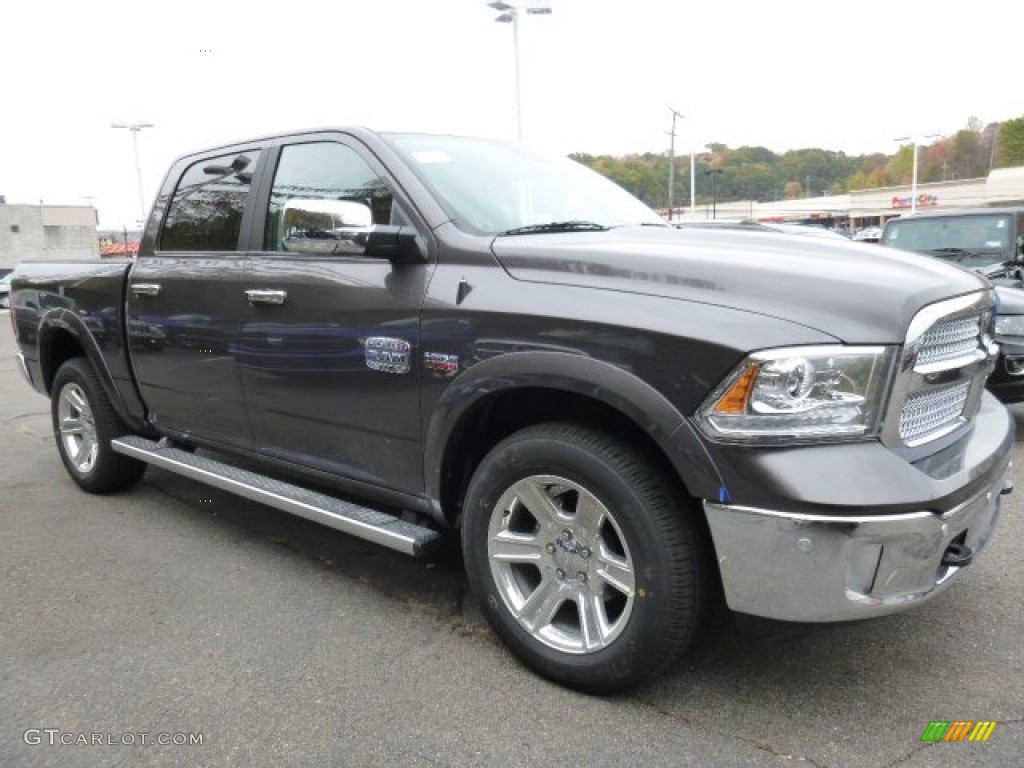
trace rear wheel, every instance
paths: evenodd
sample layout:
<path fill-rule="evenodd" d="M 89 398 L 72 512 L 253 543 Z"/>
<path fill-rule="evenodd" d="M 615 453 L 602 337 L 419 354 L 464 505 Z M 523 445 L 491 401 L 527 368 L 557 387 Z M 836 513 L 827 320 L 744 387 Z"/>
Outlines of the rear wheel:
<path fill-rule="evenodd" d="M 119 419 L 93 370 L 83 358 L 73 358 L 62 365 L 55 375 L 52 388 L 51 412 L 55 437 L 62 462 L 74 481 L 85 490 L 95 493 L 110 492 L 131 486 L 142 477 L 147 464 L 114 452 L 109 444 L 112 439 L 130 432 Z"/>
<path fill-rule="evenodd" d="M 637 685 L 662 671 L 686 649 L 702 619 L 709 589 L 703 547 L 686 502 L 638 451 L 608 435 L 579 425 L 553 423 L 528 428 L 502 441 L 480 463 L 470 483 L 464 507 L 463 550 L 470 581 L 494 630 L 516 655 L 539 674 L 578 689 L 593 692 L 612 692 Z"/>

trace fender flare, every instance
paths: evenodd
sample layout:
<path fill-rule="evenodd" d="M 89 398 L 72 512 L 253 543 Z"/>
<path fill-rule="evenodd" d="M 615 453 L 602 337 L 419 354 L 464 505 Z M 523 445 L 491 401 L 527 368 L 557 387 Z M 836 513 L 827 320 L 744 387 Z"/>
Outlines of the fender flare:
<path fill-rule="evenodd" d="M 691 494 L 706 498 L 717 498 L 722 479 L 702 441 L 687 418 L 657 389 L 624 368 L 584 355 L 564 352 L 535 350 L 508 353 L 476 363 L 450 383 L 437 402 L 426 429 L 424 453 L 427 495 L 437 507 L 436 512 L 441 514 L 440 505 L 443 467 L 452 437 L 467 414 L 485 399 L 498 393 L 524 388 L 553 389 L 576 394 L 598 401 L 618 411 L 646 432 L 660 448 Z"/>
<path fill-rule="evenodd" d="M 97 341 L 94 335 L 77 314 L 65 307 L 48 311 L 40 320 L 38 331 L 39 365 L 47 393 L 52 396 L 51 388 L 56 367 L 50 365 L 53 344 L 59 332 L 67 332 L 74 338 L 95 372 L 111 404 L 124 423 L 139 430 L 144 426 L 137 417 L 130 412 Z"/>

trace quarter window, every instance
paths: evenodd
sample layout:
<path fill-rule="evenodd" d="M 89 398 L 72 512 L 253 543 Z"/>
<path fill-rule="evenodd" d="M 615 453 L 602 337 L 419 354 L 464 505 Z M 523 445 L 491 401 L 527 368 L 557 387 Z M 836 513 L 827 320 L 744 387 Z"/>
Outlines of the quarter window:
<path fill-rule="evenodd" d="M 161 251 L 237 251 L 243 211 L 259 155 L 259 150 L 205 159 L 189 167 L 181 178 L 170 204 L 160 243 Z"/>
<path fill-rule="evenodd" d="M 391 191 L 365 160 L 349 147 L 332 141 L 285 146 L 282 150 L 271 192 L 264 236 L 264 249 L 316 255 L 360 255 L 363 250 L 358 236 L 372 229 L 374 225 L 396 223 L 397 212 Z"/>

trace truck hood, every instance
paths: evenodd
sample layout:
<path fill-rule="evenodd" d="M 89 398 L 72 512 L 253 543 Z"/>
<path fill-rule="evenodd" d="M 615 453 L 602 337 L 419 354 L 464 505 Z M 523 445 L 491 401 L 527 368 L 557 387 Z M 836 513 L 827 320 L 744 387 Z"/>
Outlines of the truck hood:
<path fill-rule="evenodd" d="M 850 343 L 901 343 L 914 313 L 929 303 L 987 288 L 988 282 L 972 272 L 925 256 L 877 246 L 763 232 L 685 230 L 654 227 L 623 227 L 601 232 L 578 232 L 497 237 L 491 246 L 495 256 L 514 279 L 630 292 L 728 307 L 798 323 Z"/>

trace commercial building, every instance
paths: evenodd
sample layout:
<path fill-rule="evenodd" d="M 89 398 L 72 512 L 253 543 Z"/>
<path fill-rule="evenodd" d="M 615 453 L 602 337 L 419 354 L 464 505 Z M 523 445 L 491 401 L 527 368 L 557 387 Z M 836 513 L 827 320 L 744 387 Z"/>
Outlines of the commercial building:
<path fill-rule="evenodd" d="M 91 206 L 47 206 L 0 204 L 0 269 L 11 269 L 20 262 L 50 259 L 87 259 L 99 257 L 99 250 L 97 235 L 97 210 Z"/>
<path fill-rule="evenodd" d="M 868 227 L 882 226 L 889 219 L 910 213 L 913 206 L 911 185 L 851 191 L 847 194 L 767 202 L 747 201 L 731 201 L 700 205 L 692 215 L 687 208 L 675 217 L 682 220 L 715 218 L 821 224 L 828 227 L 848 229 L 855 232 Z M 918 184 L 916 209 L 923 210 L 1024 205 L 1024 166 L 993 170 L 984 178 Z"/>

